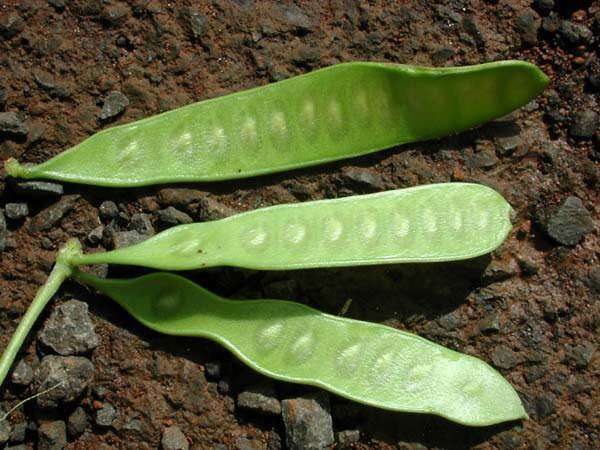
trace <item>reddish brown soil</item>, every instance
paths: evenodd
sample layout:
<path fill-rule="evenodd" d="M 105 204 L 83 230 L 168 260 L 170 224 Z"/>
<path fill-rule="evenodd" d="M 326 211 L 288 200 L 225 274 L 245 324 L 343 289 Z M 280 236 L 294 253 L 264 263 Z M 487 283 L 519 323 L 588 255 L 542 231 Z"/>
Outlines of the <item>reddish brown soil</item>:
<path fill-rule="evenodd" d="M 195 35 L 185 11 L 192 2 L 145 0 L 114 1 L 71 0 L 62 11 L 57 0 L 3 0 L 0 5 L 0 23 L 20 19 L 13 31 L 0 36 L 0 88 L 5 88 L 6 99 L 0 110 L 13 111 L 31 128 L 27 139 L 0 139 L 0 159 L 16 157 L 25 162 L 41 162 L 109 125 L 131 121 L 200 100 L 259 85 L 343 61 L 370 60 L 429 65 L 461 65 L 514 57 L 538 64 L 552 79 L 544 96 L 504 120 L 458 136 L 391 149 L 369 156 L 315 168 L 248 180 L 187 187 L 212 193 L 212 198 L 238 211 L 276 204 L 348 195 L 372 190 L 348 183 L 347 170 L 356 167 L 379 176 L 385 189 L 457 180 L 485 183 L 499 190 L 518 212 L 515 227 L 506 243 L 490 257 L 461 263 L 264 273 L 225 269 L 187 274 L 223 295 L 254 297 L 269 295 L 274 281 L 284 280 L 289 297 L 337 314 L 348 298 L 352 299 L 349 317 L 383 322 L 491 362 L 500 348 L 514 359 L 511 369 L 499 369 L 523 397 L 531 420 L 483 428 L 462 427 L 434 417 L 386 412 L 353 405 L 331 396 L 334 430 L 359 429 L 362 435 L 355 448 L 593 449 L 599 445 L 599 352 L 586 364 L 574 364 L 571 347 L 585 342 L 599 346 L 600 303 L 591 278 L 599 263 L 599 134 L 576 140 L 568 133 L 575 114 L 584 110 L 599 111 L 597 87 L 590 82 L 598 73 L 599 4 L 591 1 L 562 2 L 553 9 L 559 21 L 571 20 L 597 33 L 587 44 L 567 45 L 558 33 L 539 28 L 528 44 L 516 25 L 533 1 L 296 1 L 301 20 L 289 18 L 277 1 L 213 0 L 198 7 L 206 26 Z M 92 427 L 68 444 L 68 448 L 158 448 L 164 427 L 177 423 L 194 448 L 264 448 L 275 432 L 285 441 L 282 419 L 268 419 L 235 408 L 236 393 L 262 379 L 217 345 L 204 340 L 166 337 L 142 328 L 109 300 L 68 282 L 57 299 L 75 297 L 88 303 L 102 344 L 91 355 L 96 371 L 93 389 L 77 404 L 51 411 L 37 410 L 33 402 L 10 418 L 12 423 L 27 421 L 34 424 L 48 418 L 64 420 L 81 403 L 89 412 L 100 386 L 119 413 L 118 421 L 109 430 Z M 12 181 L 2 179 L 0 204 L 27 200 L 31 211 L 24 222 L 9 222 L 9 248 L 0 254 L 0 348 L 4 347 L 24 311 L 51 268 L 56 249 L 70 237 L 84 238 L 99 224 L 98 207 L 103 200 L 114 200 L 126 214 L 143 211 L 153 214 L 161 204 L 160 187 L 124 190 L 65 185 L 65 193 L 82 194 L 74 210 L 47 232 L 29 233 L 27 225 L 35 214 L 57 199 L 28 200 L 16 193 Z M 549 239 L 535 222 L 538 212 L 577 195 L 596 221 L 596 229 L 574 247 L 561 246 Z M 116 89 L 126 94 L 131 104 L 117 120 L 104 124 L 97 120 L 105 95 Z M 5 382 L 0 392 L 0 404 L 8 407 L 32 393 Z M 518 135 L 518 146 L 506 155 L 495 151 L 504 135 Z M 222 365 L 221 380 L 204 381 L 204 365 L 216 361 Z M 305 392 L 305 388 L 275 382 L 279 399 Z M 42 89 L 35 79 L 41 70 L 51 75 L 58 89 Z M 22 354 L 31 360 L 39 352 L 33 334 Z M 112 22 L 106 8 L 124 6 L 125 16 Z M 500 329 L 482 333 L 482 320 L 497 319 Z M 142 423 L 139 431 L 126 430 L 123 425 L 136 416 Z M 28 431 L 26 445 L 35 446 L 36 432 Z M 504 273 L 490 278 L 490 263 Z M 138 273 L 121 269 L 115 275 Z"/>

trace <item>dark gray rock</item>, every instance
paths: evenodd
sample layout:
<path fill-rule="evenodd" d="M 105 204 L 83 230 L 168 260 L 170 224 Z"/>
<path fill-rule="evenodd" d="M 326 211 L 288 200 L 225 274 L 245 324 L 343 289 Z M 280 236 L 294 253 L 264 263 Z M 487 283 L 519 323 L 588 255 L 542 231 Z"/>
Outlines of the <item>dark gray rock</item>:
<path fill-rule="evenodd" d="M 554 7 L 555 5 L 555 1 L 553 0 L 534 0 L 534 5 L 541 11 L 547 13 L 551 11 Z"/>
<path fill-rule="evenodd" d="M 543 19 L 542 24 L 542 29 L 546 32 L 552 34 L 556 33 L 560 27 L 561 19 L 559 15 L 553 12 Z"/>
<path fill-rule="evenodd" d="M 6 39 L 12 38 L 21 32 L 25 27 L 25 22 L 22 17 L 15 14 L 4 14 L 0 16 L 0 35 Z"/>
<path fill-rule="evenodd" d="M 1 209 L 0 212 L 0 252 L 4 250 L 6 246 L 7 229 L 4 214 Z"/>
<path fill-rule="evenodd" d="M 533 9 L 529 9 L 515 19 L 515 27 L 521 37 L 522 42 L 529 45 L 534 45 L 537 41 L 537 37 L 542 21 L 539 15 Z"/>
<path fill-rule="evenodd" d="M 592 359 L 593 355 L 596 350 L 596 346 L 590 342 L 585 341 L 580 344 L 573 346 L 566 346 L 566 361 L 574 365 L 578 368 L 582 369 L 587 367 Z"/>
<path fill-rule="evenodd" d="M 67 444 L 66 425 L 64 421 L 52 421 L 50 422 L 42 422 L 38 428 L 38 449 L 43 450 L 60 450 Z"/>
<path fill-rule="evenodd" d="M 591 138 L 595 133 L 598 128 L 600 122 L 599 115 L 595 112 L 591 110 L 585 110 L 576 113 L 573 117 L 571 126 L 569 130 L 571 136 L 578 138 Z"/>
<path fill-rule="evenodd" d="M 76 300 L 70 300 L 55 308 L 49 319 L 48 319 L 39 335 L 39 339 L 45 346 L 50 348 L 60 355 L 67 356 L 89 352 L 99 345 L 99 339 L 94 330 L 94 326 L 89 316 L 88 307 L 86 303 Z"/>
<path fill-rule="evenodd" d="M 0 112 L 0 134 L 19 136 L 26 136 L 28 132 L 28 128 L 18 117 L 16 113 L 12 112 Z"/>
<path fill-rule="evenodd" d="M 116 408 L 112 404 L 108 402 L 104 402 L 101 408 L 97 409 L 94 414 L 94 420 L 97 425 L 101 427 L 111 427 L 118 416 Z"/>
<path fill-rule="evenodd" d="M 42 198 L 50 196 L 59 196 L 63 195 L 63 186 L 57 183 L 52 182 L 34 181 L 28 181 L 26 182 L 21 182 L 16 184 L 16 192 L 21 195 L 27 196 L 33 198 Z"/>
<path fill-rule="evenodd" d="M 10 443 L 20 443 L 24 442 L 28 425 L 27 422 L 23 421 L 13 425 L 12 430 L 10 436 Z M 1 437 L 0 440 L 1 442 Z"/>
<path fill-rule="evenodd" d="M 512 136 L 500 137 L 496 139 L 496 153 L 500 156 L 506 156 L 512 154 L 515 150 L 515 149 L 521 145 L 522 141 L 521 137 L 518 135 L 514 135 Z"/>
<path fill-rule="evenodd" d="M 281 404 L 283 417 L 286 433 L 286 441 L 289 450 L 302 450 L 321 449 L 330 445 L 334 442 L 333 428 L 328 396 L 323 393 L 318 393 L 313 395 L 300 398 L 283 400 Z"/>
<path fill-rule="evenodd" d="M 596 293 L 596 294 L 600 294 L 600 265 L 596 265 L 590 269 L 588 276 L 587 282 L 586 283 L 592 291 Z"/>
<path fill-rule="evenodd" d="M 106 96 L 100 115 L 100 120 L 106 120 L 114 117 L 122 113 L 126 108 L 129 104 L 129 99 L 122 93 L 118 91 L 112 91 Z"/>
<path fill-rule="evenodd" d="M 49 95 L 54 96 L 61 98 L 67 98 L 70 94 L 69 90 L 64 84 L 57 82 L 51 74 L 43 70 L 39 69 L 34 69 L 33 74 L 34 80 L 40 89 L 48 93 Z"/>
<path fill-rule="evenodd" d="M 490 148 L 486 148 L 479 151 L 475 153 L 469 158 L 468 163 L 469 167 L 477 169 L 489 169 L 495 166 L 499 161 L 494 151 Z"/>
<path fill-rule="evenodd" d="M 114 232 L 112 235 L 112 245 L 114 249 L 124 248 L 141 242 L 148 238 L 148 236 L 142 235 L 135 231 L 123 231 L 121 232 Z"/>
<path fill-rule="evenodd" d="M 65 9 L 66 5 L 66 0 L 48 0 L 48 3 L 53 7 L 59 12 L 61 12 Z"/>
<path fill-rule="evenodd" d="M 555 411 L 555 398 L 553 394 L 549 393 L 544 393 L 534 398 L 531 406 L 533 410 L 533 414 L 539 418 L 544 418 L 554 413 Z"/>
<path fill-rule="evenodd" d="M 48 230 L 52 228 L 56 224 L 69 212 L 74 209 L 76 203 L 80 196 L 81 195 L 76 194 L 72 195 L 65 195 L 56 203 L 48 207 L 37 214 L 33 218 L 29 225 L 29 230 L 32 232 L 36 232 Z"/>
<path fill-rule="evenodd" d="M 33 369 L 29 363 L 24 360 L 20 360 L 17 364 L 11 376 L 12 383 L 23 386 L 27 386 L 33 381 L 34 373 Z"/>
<path fill-rule="evenodd" d="M 155 231 L 149 216 L 150 215 L 142 213 L 138 213 L 132 215 L 130 222 L 132 229 L 143 235 L 151 236 L 155 234 Z"/>
<path fill-rule="evenodd" d="M 303 9 L 292 3 L 278 5 L 277 11 L 279 15 L 280 20 L 286 24 L 291 30 L 299 34 L 306 34 L 312 31 L 314 25 L 310 18 L 304 13 Z"/>
<path fill-rule="evenodd" d="M 205 221 L 212 220 L 216 220 L 227 217 L 231 216 L 237 213 L 235 210 L 210 197 L 204 197 L 199 203 L 198 213 L 199 219 Z"/>
<path fill-rule="evenodd" d="M 184 9 L 180 15 L 180 19 L 188 34 L 191 40 L 196 41 L 200 40 L 209 30 L 209 22 L 205 15 L 197 8 L 193 7 L 189 7 Z"/>
<path fill-rule="evenodd" d="M 336 433 L 336 440 L 338 444 L 339 448 L 344 449 L 351 448 L 352 444 L 359 442 L 360 438 L 360 431 L 356 429 L 357 430 L 346 430 Z"/>
<path fill-rule="evenodd" d="M 508 279 L 514 276 L 518 273 L 517 263 L 512 259 L 507 260 L 495 260 L 491 261 L 484 271 L 483 278 L 486 283 L 491 283 L 500 281 Z"/>
<path fill-rule="evenodd" d="M 508 370 L 514 367 L 520 363 L 520 359 L 511 349 L 504 345 L 498 345 L 493 351 L 491 355 L 492 362 L 496 367 Z"/>
<path fill-rule="evenodd" d="M 163 433 L 161 440 L 162 450 L 189 450 L 189 444 L 186 437 L 179 427 L 175 426 L 171 426 L 166 428 Z"/>
<path fill-rule="evenodd" d="M 7 420 L 1 420 L 0 423 L 0 445 L 2 445 L 9 441 L 11 435 L 12 427 L 9 421 Z M 0 407 L 0 418 L 1 418 L 5 415 L 5 411 L 3 411 Z"/>
<path fill-rule="evenodd" d="M 102 12 L 101 15 L 102 20 L 107 24 L 111 26 L 116 26 L 124 22 L 128 17 L 130 13 L 130 10 L 127 4 L 118 2 L 120 3 L 111 4 L 105 7 Z"/>
<path fill-rule="evenodd" d="M 157 217 L 160 223 L 165 226 L 171 226 L 175 225 L 192 223 L 193 219 L 187 214 L 171 206 L 157 212 Z"/>
<path fill-rule="evenodd" d="M 102 220 L 110 220 L 116 218 L 119 213 L 119 209 L 115 202 L 109 200 L 101 203 L 99 207 L 99 215 Z"/>
<path fill-rule="evenodd" d="M 68 432 L 71 437 L 77 437 L 83 433 L 87 427 L 89 423 L 89 418 L 85 411 L 82 407 L 77 407 L 69 416 L 67 422 Z"/>
<path fill-rule="evenodd" d="M 34 380 L 35 392 L 41 392 L 53 388 L 51 391 L 37 397 L 37 404 L 43 408 L 50 408 L 57 407 L 59 403 L 75 401 L 89 386 L 94 376 L 94 367 L 89 359 L 82 357 L 67 357 L 51 355 L 43 358 L 41 362 L 34 371 Z"/>
<path fill-rule="evenodd" d="M 88 242 L 92 245 L 97 245 L 102 241 L 104 229 L 104 226 L 100 225 L 92 230 L 88 233 L 87 238 Z"/>
<path fill-rule="evenodd" d="M 206 377 L 212 380 L 215 380 L 220 378 L 221 374 L 221 364 L 217 362 L 209 362 L 204 365 Z"/>
<path fill-rule="evenodd" d="M 593 36 L 592 32 L 588 28 L 583 25 L 577 24 L 566 20 L 561 22 L 559 29 L 559 33 L 563 40 L 569 45 L 574 46 L 581 44 L 586 44 L 590 41 Z"/>
<path fill-rule="evenodd" d="M 496 311 L 487 316 L 480 322 L 479 327 L 480 331 L 487 334 L 498 333 L 500 330 L 500 320 L 499 315 Z"/>
<path fill-rule="evenodd" d="M 577 245 L 584 237 L 594 229 L 594 222 L 591 215 L 584 207 L 581 199 L 574 197 L 568 197 L 563 204 L 549 211 L 542 220 L 545 230 L 550 237 L 560 244 L 572 246 Z"/>
<path fill-rule="evenodd" d="M 29 209 L 27 203 L 7 203 L 5 206 L 6 215 L 9 219 L 16 220 L 26 217 L 29 213 Z"/>
<path fill-rule="evenodd" d="M 281 415 L 281 405 L 279 401 L 276 397 L 275 391 L 272 385 L 259 385 L 250 388 L 240 393 L 237 398 L 237 405 L 239 408 L 246 409 L 268 415 Z"/>
<path fill-rule="evenodd" d="M 272 430 L 271 432 L 270 430 L 267 440 L 267 450 L 282 450 L 283 447 L 282 440 L 281 436 L 276 431 Z"/>
<path fill-rule="evenodd" d="M 451 312 L 441 316 L 438 320 L 439 325 L 447 331 L 451 331 L 466 325 L 467 322 L 464 316 L 461 315 L 457 312 Z"/>
<path fill-rule="evenodd" d="M 385 189 L 385 185 L 380 175 L 379 174 L 368 169 L 358 168 L 343 168 L 341 175 L 343 181 L 352 186 L 361 189 L 365 189 L 371 191 L 379 191 Z"/>
<path fill-rule="evenodd" d="M 198 203 L 208 195 L 205 192 L 193 189 L 183 188 L 166 188 L 159 191 L 159 199 L 160 203 L 166 206 L 173 206 L 180 209 L 186 209 L 191 204 Z"/>

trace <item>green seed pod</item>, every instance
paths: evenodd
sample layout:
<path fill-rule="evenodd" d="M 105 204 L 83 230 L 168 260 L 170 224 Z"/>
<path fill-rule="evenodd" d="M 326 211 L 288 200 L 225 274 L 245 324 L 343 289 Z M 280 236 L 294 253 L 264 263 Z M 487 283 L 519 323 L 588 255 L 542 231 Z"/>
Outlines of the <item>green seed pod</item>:
<path fill-rule="evenodd" d="M 501 244 L 511 229 L 511 207 L 497 192 L 485 186 L 465 183 L 448 183 L 422 186 L 367 195 L 275 206 L 256 210 L 215 221 L 177 226 L 166 230 L 139 244 L 108 252 L 72 256 L 71 263 L 76 265 L 109 263 L 138 265 L 165 270 L 184 270 L 215 266 L 236 266 L 248 268 L 272 270 L 417 262 L 449 261 L 471 258 L 490 252 Z"/>
<path fill-rule="evenodd" d="M 394 64 L 357 62 L 336 65 L 265 86 L 197 103 L 138 121 L 99 132 L 74 147 L 39 165 L 21 165 L 15 160 L 6 161 L 8 175 L 25 178 L 46 178 L 70 182 L 108 186 L 140 186 L 161 183 L 224 180 L 277 172 L 365 154 L 405 143 L 435 138 L 465 130 L 506 114 L 528 102 L 542 91 L 549 79 L 535 66 L 522 61 L 502 61 L 472 66 L 453 68 L 425 68 Z"/>
<path fill-rule="evenodd" d="M 169 273 L 156 273 L 129 280 L 105 280 L 77 271 L 74 276 L 114 299 L 142 324 L 161 333 L 180 336 L 198 336 L 213 340 L 224 346 L 250 367 L 265 375 L 279 380 L 316 386 L 357 402 L 389 410 L 435 414 L 465 425 L 482 426 L 527 417 L 517 393 L 501 375 L 481 360 L 448 349 L 414 335 L 381 325 L 332 316 L 298 303 L 269 300 L 229 300 L 216 296 L 184 278 Z"/>

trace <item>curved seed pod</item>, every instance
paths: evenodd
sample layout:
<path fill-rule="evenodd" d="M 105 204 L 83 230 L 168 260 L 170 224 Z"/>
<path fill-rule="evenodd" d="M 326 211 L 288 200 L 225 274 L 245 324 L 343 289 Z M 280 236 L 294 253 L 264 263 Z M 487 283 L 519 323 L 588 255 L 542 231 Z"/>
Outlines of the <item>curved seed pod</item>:
<path fill-rule="evenodd" d="M 504 115 L 528 102 L 542 91 L 549 79 L 535 66 L 523 61 L 502 61 L 458 68 L 424 68 L 394 64 L 356 62 L 336 65 L 265 86 L 197 103 L 138 121 L 99 132 L 74 147 L 39 165 L 23 166 L 13 159 L 5 163 L 9 175 L 27 178 L 47 178 L 72 182 L 108 186 L 134 186 L 187 181 L 211 181 L 246 177 L 292 169 L 365 154 L 400 144 L 439 137 L 467 129 Z"/>
<path fill-rule="evenodd" d="M 466 425 L 481 426 L 527 417 L 518 395 L 502 376 L 481 360 L 455 352 L 414 335 L 381 325 L 332 316 L 298 303 L 269 300 L 229 300 L 216 296 L 182 277 L 166 273 L 156 273 L 129 280 L 106 280 L 76 271 L 74 276 L 114 299 L 142 324 L 159 332 L 172 335 L 204 337 L 222 344 L 253 369 L 267 376 L 280 380 L 317 386 L 354 401 L 389 410 L 435 414 Z"/>
<path fill-rule="evenodd" d="M 428 262 L 466 259 L 490 252 L 501 244 L 511 228 L 511 207 L 497 192 L 485 186 L 465 183 L 436 184 L 360 196 L 276 206 L 252 211 L 216 221 L 177 226 L 164 231 L 138 245 L 102 253 L 75 255 L 70 262 L 75 265 L 104 263 L 141 265 L 165 270 L 183 270 L 222 265 L 271 270 L 413 262 Z"/>

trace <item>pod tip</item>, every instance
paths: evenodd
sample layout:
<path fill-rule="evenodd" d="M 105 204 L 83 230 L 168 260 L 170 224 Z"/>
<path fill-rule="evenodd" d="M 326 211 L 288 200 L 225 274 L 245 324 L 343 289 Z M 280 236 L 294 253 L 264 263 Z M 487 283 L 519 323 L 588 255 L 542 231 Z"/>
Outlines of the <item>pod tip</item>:
<path fill-rule="evenodd" d="M 19 177 L 23 177 L 26 172 L 26 168 L 20 164 L 15 158 L 10 158 L 5 161 L 5 169 L 8 175 L 15 178 Z"/>

